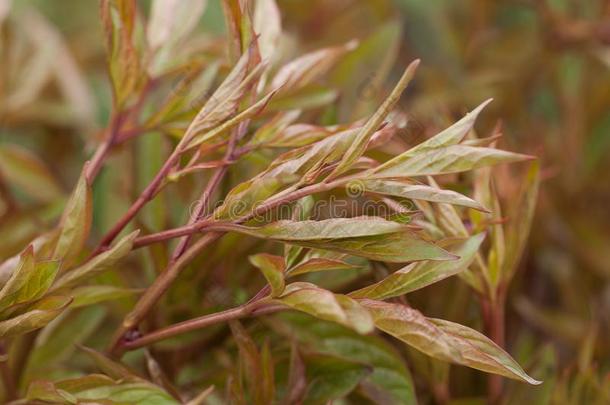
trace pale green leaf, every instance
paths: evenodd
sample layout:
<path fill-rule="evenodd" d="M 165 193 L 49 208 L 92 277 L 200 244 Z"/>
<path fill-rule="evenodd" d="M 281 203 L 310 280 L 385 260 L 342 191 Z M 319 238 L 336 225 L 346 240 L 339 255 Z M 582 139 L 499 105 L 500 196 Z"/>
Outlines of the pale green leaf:
<path fill-rule="evenodd" d="M 349 170 L 353 165 L 364 153 L 371 138 L 400 98 L 400 96 L 412 79 L 419 64 L 420 60 L 414 60 L 405 70 L 402 76 L 390 94 L 373 115 L 362 128 L 334 171 L 329 176 L 329 178 L 334 178 Z"/>
<path fill-rule="evenodd" d="M 63 260 L 65 264 L 73 261 L 81 251 L 85 244 L 88 237 L 92 221 L 92 193 L 91 186 L 87 179 L 86 172 L 87 164 L 82 172 L 79 180 L 73 192 L 64 209 L 59 225 L 60 233 L 53 257 L 54 259 Z"/>
<path fill-rule="evenodd" d="M 531 156 L 519 154 L 491 148 L 477 147 L 458 145 L 449 146 L 422 151 L 407 159 L 393 160 L 375 169 L 370 177 L 377 178 L 388 178 L 435 175 L 464 172 L 483 167 L 493 166 L 498 164 L 532 160 Z"/>
<path fill-rule="evenodd" d="M 122 238 L 107 250 L 95 256 L 91 259 L 80 266 L 70 270 L 60 277 L 53 287 L 53 291 L 76 284 L 93 277 L 105 271 L 111 267 L 130 252 L 132 248 L 134 240 L 139 235 L 139 229 Z"/>
<path fill-rule="evenodd" d="M 0 291 L 0 311 L 5 309 L 10 306 L 24 303 L 32 301 L 42 297 L 52 284 L 59 269 L 60 265 L 60 261 L 48 261 L 36 262 L 34 256 L 33 248 L 30 246 L 22 253 L 20 262 L 18 266 L 14 271 L 10 278 Z"/>
<path fill-rule="evenodd" d="M 52 296 L 44 298 L 31 306 L 25 309 L 23 313 L 6 320 L 0 322 L 0 338 L 5 338 L 23 334 L 40 328 L 46 325 L 54 319 L 69 305 L 71 298 L 58 296 Z"/>
<path fill-rule="evenodd" d="M 449 190 L 445 190 L 420 184 L 411 184 L 402 182 L 387 180 L 362 180 L 361 183 L 365 191 L 386 195 L 417 200 L 423 200 L 432 202 L 452 204 L 476 209 L 482 211 L 489 211 L 478 202 L 468 197 L 456 192 Z"/>
<path fill-rule="evenodd" d="M 250 263 L 261 270 L 267 281 L 271 287 L 271 295 L 274 297 L 279 295 L 283 292 L 285 285 L 284 274 L 285 266 L 283 257 L 271 255 L 264 253 L 249 256 Z"/>
<path fill-rule="evenodd" d="M 479 234 L 447 247 L 448 251 L 458 256 L 460 259 L 449 261 L 428 261 L 415 264 L 411 264 L 395 272 L 379 282 L 348 294 L 353 298 L 368 298 L 381 300 L 405 294 L 420 289 L 463 271 L 468 267 L 474 258 L 484 238 L 485 234 Z"/>

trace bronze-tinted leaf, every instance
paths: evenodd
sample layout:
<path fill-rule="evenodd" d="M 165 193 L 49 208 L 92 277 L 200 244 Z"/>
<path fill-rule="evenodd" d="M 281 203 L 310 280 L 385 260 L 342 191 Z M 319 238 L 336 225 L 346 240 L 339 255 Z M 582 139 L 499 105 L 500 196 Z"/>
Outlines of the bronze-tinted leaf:
<path fill-rule="evenodd" d="M 276 299 L 276 301 L 295 309 L 312 315 L 321 319 L 333 321 L 353 329 L 360 333 L 367 333 L 371 331 L 373 327 L 372 319 L 365 309 L 354 300 L 344 295 L 336 294 L 318 287 L 310 283 L 298 282 L 287 285 L 284 294 Z"/>
<path fill-rule="evenodd" d="M 430 356 L 442 360 L 464 365 L 484 371 L 501 375 L 533 384 L 540 384 L 540 382 L 528 376 L 518 364 L 502 349 L 485 336 L 467 327 L 448 321 L 425 317 L 418 311 L 403 305 L 371 300 L 359 300 L 361 304 L 368 309 L 373 317 L 376 327 L 408 344 Z"/>

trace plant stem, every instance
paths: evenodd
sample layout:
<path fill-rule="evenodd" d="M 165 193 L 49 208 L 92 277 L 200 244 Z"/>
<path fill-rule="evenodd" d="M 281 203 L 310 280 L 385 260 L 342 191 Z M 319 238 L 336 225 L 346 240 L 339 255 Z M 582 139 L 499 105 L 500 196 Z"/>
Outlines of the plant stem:
<path fill-rule="evenodd" d="M 7 352 L 3 343 L 0 343 L 0 372 L 2 380 L 4 387 L 4 400 L 8 402 L 16 398 L 17 398 L 17 394 L 15 382 L 12 372 L 9 367 L 9 361 L 8 357 Z"/>
<path fill-rule="evenodd" d="M 213 325 L 250 316 L 255 316 L 273 313 L 287 308 L 281 305 L 256 306 L 254 301 L 250 303 L 234 308 L 181 322 L 159 330 L 152 332 L 134 340 L 122 343 L 120 347 L 124 350 L 132 350 L 146 346 L 156 342 L 170 338 L 174 336 Z"/>
<path fill-rule="evenodd" d="M 482 298 L 481 302 L 481 306 L 483 313 L 483 318 L 488 336 L 501 348 L 505 348 L 505 295 L 504 288 L 499 286 L 494 300 L 487 298 Z M 488 403 L 492 404 L 496 404 L 501 400 L 503 389 L 503 377 L 491 373 L 488 377 Z"/>

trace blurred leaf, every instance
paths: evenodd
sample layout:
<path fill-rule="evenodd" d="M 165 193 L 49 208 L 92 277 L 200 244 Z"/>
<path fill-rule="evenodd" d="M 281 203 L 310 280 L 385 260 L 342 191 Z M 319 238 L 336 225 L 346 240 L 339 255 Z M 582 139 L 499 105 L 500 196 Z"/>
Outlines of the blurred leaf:
<path fill-rule="evenodd" d="M 151 6 L 150 15 L 147 26 L 147 39 L 149 47 L 155 52 L 155 57 L 149 70 L 150 73 L 160 73 L 168 64 L 172 62 L 172 55 L 175 59 L 174 48 L 186 39 L 196 27 L 205 10 L 207 4 L 207 0 L 154 0 Z"/>
<path fill-rule="evenodd" d="M 140 290 L 117 287 L 110 285 L 94 285 L 90 286 L 77 287 L 71 290 L 70 294 L 74 299 L 70 306 L 72 308 L 77 308 L 85 306 L 89 306 L 95 304 L 108 301 L 114 301 L 137 294 Z"/>
<path fill-rule="evenodd" d="M 57 182 L 43 162 L 30 152 L 20 146 L 4 143 L 0 148 L 0 175 L 8 183 L 14 185 L 29 195 L 43 202 L 50 202 L 62 197 L 62 192 Z"/>
<path fill-rule="evenodd" d="M 278 88 L 282 87 L 285 92 L 296 90 L 302 88 L 315 81 L 323 75 L 346 53 L 353 50 L 357 45 L 356 41 L 351 41 L 341 46 L 324 48 L 302 56 L 281 67 L 275 75 L 271 84 L 273 88 Z"/>
<path fill-rule="evenodd" d="M 334 399 L 341 398 L 353 390 L 356 386 L 370 371 L 366 365 L 344 359 L 326 355 L 313 355 L 306 358 L 307 379 L 309 382 L 303 404 L 326 404 Z"/>
<path fill-rule="evenodd" d="M 278 43 L 281 37 L 282 33 L 281 17 L 280 12 L 275 0 L 256 0 L 253 18 L 253 31 L 259 35 L 258 41 L 261 55 L 263 61 L 271 61 L 279 56 L 276 52 L 278 47 Z"/>

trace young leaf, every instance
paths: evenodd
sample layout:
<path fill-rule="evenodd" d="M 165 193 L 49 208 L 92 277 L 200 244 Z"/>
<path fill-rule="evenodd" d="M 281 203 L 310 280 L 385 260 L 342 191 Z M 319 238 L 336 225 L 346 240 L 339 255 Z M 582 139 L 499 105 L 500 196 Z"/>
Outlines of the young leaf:
<path fill-rule="evenodd" d="M 122 238 L 106 251 L 94 257 L 80 266 L 70 270 L 61 277 L 58 280 L 53 287 L 53 291 L 80 283 L 85 280 L 93 277 L 105 271 L 129 253 L 133 247 L 133 242 L 139 233 L 139 229 Z"/>
<path fill-rule="evenodd" d="M 71 302 L 71 297 L 52 296 L 46 297 L 26 309 L 25 312 L 12 318 L 0 322 L 0 338 L 7 338 L 17 335 L 21 335 L 40 328 L 46 325 L 58 316 Z"/>
<path fill-rule="evenodd" d="M 200 133 L 191 140 L 186 147 L 189 149 L 211 140 L 233 128 L 242 122 L 259 114 L 266 106 L 269 102 L 271 98 L 275 95 L 276 91 L 272 91 L 248 108 L 209 131 Z"/>
<path fill-rule="evenodd" d="M 198 113 L 189 127 L 185 138 L 189 140 L 198 134 L 217 126 L 223 121 L 235 113 L 244 95 L 252 85 L 264 67 L 262 63 L 251 71 L 249 69 L 257 56 L 254 49 L 251 46 L 248 51 L 242 55 L 237 63 L 222 83 L 210 97 L 206 103 Z"/>
<path fill-rule="evenodd" d="M 89 235 L 92 219 L 92 195 L 91 186 L 87 180 L 86 171 L 86 164 L 78 182 L 71 196 L 66 205 L 58 227 L 61 231 L 59 237 L 53 256 L 54 259 L 63 260 L 66 264 L 72 262 L 81 251 Z"/>
<path fill-rule="evenodd" d="M 464 270 L 470 265 L 486 234 L 479 234 L 448 247 L 448 251 L 458 256 L 459 259 L 451 261 L 428 261 L 415 264 L 411 264 L 395 272 L 379 282 L 350 293 L 349 296 L 353 298 L 365 298 L 382 300 L 393 297 L 402 295 L 422 288 L 456 274 Z"/>
<path fill-rule="evenodd" d="M 102 23 L 105 31 L 109 65 L 109 70 L 114 92 L 115 102 L 120 110 L 136 91 L 142 82 L 144 75 L 141 70 L 140 61 L 132 40 L 136 17 L 136 0 L 102 0 L 101 9 Z"/>
<path fill-rule="evenodd" d="M 278 88 L 283 87 L 284 91 L 290 91 L 302 88 L 316 80 L 323 75 L 346 53 L 354 49 L 357 45 L 357 41 L 351 41 L 341 46 L 324 48 L 300 57 L 283 66 L 276 74 L 272 82 L 272 88 Z"/>
<path fill-rule="evenodd" d="M 354 265 L 338 260 L 323 258 L 312 258 L 310 259 L 298 264 L 292 268 L 287 271 L 287 275 L 294 276 L 314 272 L 337 270 L 352 269 L 358 268 L 359 266 Z"/>
<path fill-rule="evenodd" d="M 284 273 L 284 258 L 282 257 L 263 253 L 248 257 L 251 264 L 260 269 L 271 287 L 272 293 L 272 297 L 275 297 L 279 295 L 283 292 L 285 286 Z"/>
<path fill-rule="evenodd" d="M 436 175 L 462 172 L 498 164 L 531 160 L 531 156 L 519 154 L 491 148 L 476 147 L 459 145 L 453 145 L 420 152 L 407 159 L 400 159 L 396 158 L 384 164 L 373 170 L 371 178 L 385 178 Z"/>
<path fill-rule="evenodd" d="M 363 180 L 361 182 L 365 190 L 371 192 L 380 194 L 417 200 L 422 200 L 440 203 L 444 203 L 463 206 L 482 211 L 489 211 L 478 202 L 457 192 L 437 188 L 419 184 L 412 184 L 387 180 Z"/>
<path fill-rule="evenodd" d="M 339 164 L 329 176 L 330 180 L 349 170 L 353 165 L 364 153 L 371 138 L 388 114 L 399 100 L 400 96 L 412 79 L 419 64 L 420 60 L 416 60 L 408 66 L 397 84 L 389 95 L 379 108 L 361 129 Z"/>
<path fill-rule="evenodd" d="M 540 182 L 539 164 L 536 162 L 530 168 L 528 172 L 519 198 L 514 210 L 511 212 L 510 219 L 506 232 L 506 248 L 504 266 L 502 277 L 506 280 L 510 280 L 515 271 L 519 261 L 521 259 L 530 230 L 535 210 Z"/>
<path fill-rule="evenodd" d="M 365 309 L 354 300 L 344 295 L 334 294 L 331 292 L 320 288 L 310 283 L 298 282 L 287 285 L 283 295 L 274 300 L 292 308 L 312 315 L 318 318 L 339 323 L 353 329 L 359 333 L 364 334 L 370 332 L 373 328 L 372 319 Z"/>
<path fill-rule="evenodd" d="M 386 168 L 399 165 L 405 161 L 421 153 L 448 146 L 455 145 L 461 142 L 468 133 L 472 129 L 477 118 L 480 113 L 493 99 L 488 99 L 460 120 L 431 138 L 419 144 L 407 151 L 379 166 L 373 171 L 384 171 Z"/>
<path fill-rule="evenodd" d="M 424 317 L 419 311 L 403 305 L 371 300 L 359 300 L 361 304 L 368 309 L 373 317 L 376 327 L 434 358 L 467 366 L 487 372 L 502 375 L 506 377 L 534 384 L 541 383 L 527 375 L 523 370 L 507 353 L 485 336 L 467 327 L 444 320 Z"/>
<path fill-rule="evenodd" d="M 43 296 L 52 284 L 59 269 L 60 265 L 60 261 L 51 261 L 35 262 L 34 253 L 31 245 L 21 254 L 21 261 L 6 284 L 0 289 L 0 311 L 12 305 L 33 301 Z"/>

